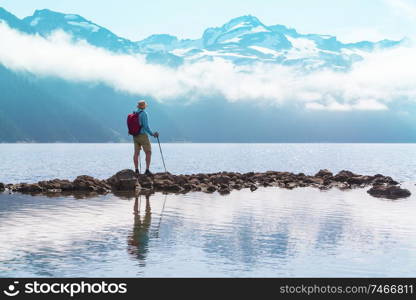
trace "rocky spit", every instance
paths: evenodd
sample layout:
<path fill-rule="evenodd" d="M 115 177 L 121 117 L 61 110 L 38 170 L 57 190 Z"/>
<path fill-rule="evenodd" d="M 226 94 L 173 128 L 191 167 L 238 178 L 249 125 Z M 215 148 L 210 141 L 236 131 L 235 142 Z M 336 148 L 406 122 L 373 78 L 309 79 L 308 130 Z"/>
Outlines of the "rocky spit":
<path fill-rule="evenodd" d="M 352 172 L 344 170 L 334 175 L 333 173 L 327 170 L 321 170 L 316 174 L 312 176 L 301 173 L 297 174 L 286 172 L 269 171 L 264 173 L 254 172 L 245 173 L 225 172 L 206 174 L 176 175 L 168 173 L 156 173 L 151 177 L 143 175 L 136 176 L 133 170 L 126 169 L 119 172 L 106 180 L 101 180 L 86 175 L 78 176 L 74 181 L 56 179 L 34 183 L 4 184 L 0 182 L 0 192 L 7 192 L 12 193 L 17 192 L 34 195 L 55 195 L 62 194 L 66 195 L 85 194 L 92 195 L 106 194 L 111 192 L 116 193 L 124 191 L 137 191 L 149 193 L 157 192 L 170 193 L 187 193 L 193 191 L 200 191 L 208 193 L 217 192 L 222 195 L 229 194 L 232 190 L 249 189 L 253 192 L 260 187 L 276 187 L 290 189 L 305 187 L 311 187 L 323 190 L 334 188 L 341 190 L 372 187 L 366 192 L 375 197 L 393 199 L 405 198 L 411 195 L 409 190 L 401 188 L 398 182 L 387 176 L 379 174 L 373 176 L 356 174 Z"/>

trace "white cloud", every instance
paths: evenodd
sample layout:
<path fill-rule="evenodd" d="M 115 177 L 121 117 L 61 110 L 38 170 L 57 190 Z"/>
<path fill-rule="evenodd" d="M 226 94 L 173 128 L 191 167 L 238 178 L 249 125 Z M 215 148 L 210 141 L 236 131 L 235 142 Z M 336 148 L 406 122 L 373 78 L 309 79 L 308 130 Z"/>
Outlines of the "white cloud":
<path fill-rule="evenodd" d="M 413 1 L 405 0 L 384 0 L 386 1 L 388 5 L 394 9 L 395 13 L 401 16 L 404 16 L 415 22 L 416 16 L 416 3 L 412 0 Z"/>
<path fill-rule="evenodd" d="M 386 110 L 389 108 L 385 104 L 377 102 L 373 99 L 369 99 L 367 100 L 363 99 L 353 104 L 346 104 L 333 101 L 330 102 L 325 105 L 315 102 L 309 102 L 305 104 L 306 108 L 313 110 L 320 110 L 341 111 L 364 110 L 374 111 L 375 110 Z"/>
<path fill-rule="evenodd" d="M 361 41 L 366 41 L 377 42 L 385 39 L 398 40 L 402 39 L 404 36 L 399 33 L 395 32 L 394 33 L 381 29 L 383 28 L 371 27 L 353 27 L 349 26 L 351 27 L 339 28 L 337 30 L 337 35 L 338 39 L 344 43 L 353 43 Z"/>
<path fill-rule="evenodd" d="M 386 110 L 392 101 L 405 100 L 416 100 L 416 53 L 414 48 L 402 47 L 369 55 L 361 62 L 355 64 L 351 71 L 345 72 L 322 71 L 304 74 L 293 68 L 272 64 L 258 64 L 251 66 L 236 66 L 220 58 L 212 62 L 202 62 L 186 64 L 176 69 L 155 65 L 147 64 L 143 56 L 115 54 L 92 46 L 84 42 L 72 43 L 70 37 L 62 32 L 57 32 L 49 38 L 27 35 L 12 30 L 4 24 L 0 24 L 0 63 L 13 70 L 23 70 L 41 76 L 54 76 L 73 81 L 84 82 L 101 82 L 120 90 L 134 94 L 151 96 L 160 101 L 167 101 L 171 99 L 186 99 L 195 100 L 208 96 L 223 97 L 229 101 L 257 100 L 274 105 L 290 102 L 296 102 L 310 109 L 343 110 Z"/>

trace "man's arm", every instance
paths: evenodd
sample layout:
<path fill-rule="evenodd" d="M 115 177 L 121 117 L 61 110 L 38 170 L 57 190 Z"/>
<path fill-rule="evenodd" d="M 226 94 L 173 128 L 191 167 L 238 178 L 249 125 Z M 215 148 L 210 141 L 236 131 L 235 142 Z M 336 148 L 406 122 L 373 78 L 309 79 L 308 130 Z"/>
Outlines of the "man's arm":
<path fill-rule="evenodd" d="M 147 133 L 152 136 L 154 136 L 154 134 L 150 128 L 149 127 L 148 122 L 148 118 L 147 113 L 143 111 L 140 115 L 142 124 L 141 122 L 142 127 L 146 133 Z"/>

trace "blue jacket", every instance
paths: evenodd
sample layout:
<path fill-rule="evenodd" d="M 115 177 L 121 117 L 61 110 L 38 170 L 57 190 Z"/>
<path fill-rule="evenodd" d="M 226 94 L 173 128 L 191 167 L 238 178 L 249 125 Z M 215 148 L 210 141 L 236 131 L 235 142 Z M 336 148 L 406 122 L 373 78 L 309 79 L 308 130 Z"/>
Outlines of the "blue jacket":
<path fill-rule="evenodd" d="M 153 136 L 154 133 L 152 131 L 149 127 L 148 120 L 148 116 L 146 112 L 144 110 L 140 109 L 136 111 L 139 113 L 139 121 L 141 125 L 140 135 L 141 134 L 148 134 L 152 136 Z"/>

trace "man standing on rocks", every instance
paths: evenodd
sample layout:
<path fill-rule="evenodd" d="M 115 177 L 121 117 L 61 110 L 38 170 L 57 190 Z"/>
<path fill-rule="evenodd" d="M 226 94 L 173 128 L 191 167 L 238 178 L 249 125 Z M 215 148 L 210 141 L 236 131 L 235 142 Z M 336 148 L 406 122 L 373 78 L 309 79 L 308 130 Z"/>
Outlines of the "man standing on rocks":
<path fill-rule="evenodd" d="M 138 108 L 137 112 L 139 115 L 138 119 L 141 126 L 139 134 L 135 136 L 133 136 L 133 140 L 135 148 L 133 160 L 134 160 L 135 170 L 136 174 L 139 174 L 138 166 L 139 156 L 142 147 L 144 151 L 146 156 L 146 168 L 145 175 L 151 176 L 153 174 L 149 171 L 151 159 L 151 145 L 148 136 L 148 134 L 152 136 L 157 138 L 160 134 L 158 132 L 154 132 L 150 129 L 149 125 L 148 116 L 145 110 L 148 104 L 144 100 L 140 100 L 137 104 L 137 108 Z"/>

